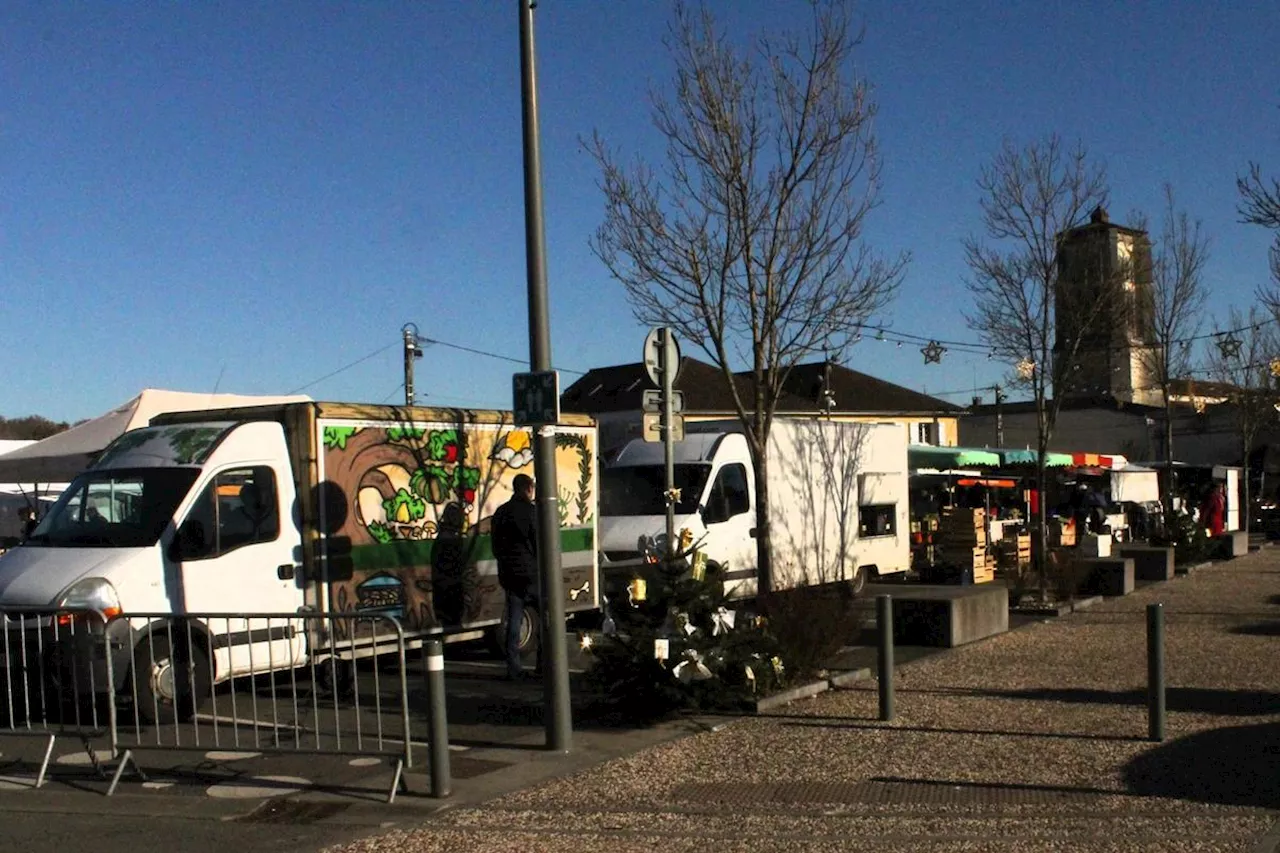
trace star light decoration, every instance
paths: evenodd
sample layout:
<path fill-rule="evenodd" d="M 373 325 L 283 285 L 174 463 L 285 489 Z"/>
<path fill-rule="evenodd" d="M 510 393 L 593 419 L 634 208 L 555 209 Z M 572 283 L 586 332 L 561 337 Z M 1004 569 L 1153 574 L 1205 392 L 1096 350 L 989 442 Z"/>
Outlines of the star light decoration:
<path fill-rule="evenodd" d="M 1239 356 L 1242 341 L 1232 333 L 1228 333 L 1223 335 L 1215 342 L 1223 358 L 1238 358 Z"/>
<path fill-rule="evenodd" d="M 920 350 L 924 357 L 924 364 L 935 363 L 940 363 L 942 356 L 947 350 L 937 340 L 931 340 L 927 345 Z"/>
<path fill-rule="evenodd" d="M 1280 357 L 1270 359 L 1269 366 L 1270 373 L 1273 378 L 1280 378 Z"/>
<path fill-rule="evenodd" d="M 1036 363 L 1032 360 L 1028 358 L 1024 358 L 1016 364 L 1016 371 L 1021 379 L 1028 380 L 1033 377 L 1036 369 Z"/>

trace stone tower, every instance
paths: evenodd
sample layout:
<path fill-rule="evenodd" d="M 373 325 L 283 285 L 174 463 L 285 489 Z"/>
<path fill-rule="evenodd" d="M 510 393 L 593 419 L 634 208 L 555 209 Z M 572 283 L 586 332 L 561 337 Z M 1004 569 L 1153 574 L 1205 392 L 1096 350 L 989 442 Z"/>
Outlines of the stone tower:
<path fill-rule="evenodd" d="M 1058 278 L 1054 302 L 1056 335 L 1053 357 L 1060 358 L 1078 335 L 1080 341 L 1074 368 L 1061 387 L 1054 387 L 1055 396 L 1111 400 L 1159 406 L 1163 402 L 1156 380 L 1155 363 L 1159 353 L 1152 321 L 1151 243 L 1145 231 L 1112 224 L 1101 205 L 1092 212 L 1089 223 L 1060 234 Z"/>

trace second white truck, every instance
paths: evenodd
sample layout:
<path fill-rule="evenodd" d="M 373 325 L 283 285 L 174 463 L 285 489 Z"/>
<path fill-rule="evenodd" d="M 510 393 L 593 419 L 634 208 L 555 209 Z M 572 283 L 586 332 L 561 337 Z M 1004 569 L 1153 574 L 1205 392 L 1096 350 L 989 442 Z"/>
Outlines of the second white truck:
<path fill-rule="evenodd" d="M 767 483 L 774 590 L 848 580 L 859 592 L 870 578 L 905 572 L 910 566 L 908 507 L 907 432 L 903 425 L 833 421 L 819 418 L 778 418 L 770 431 Z M 676 507 L 676 532 L 687 529 L 712 568 L 719 570 L 732 597 L 747 597 L 757 592 L 756 489 L 753 460 L 740 424 L 736 420 L 687 423 L 685 440 L 675 443 L 675 484 L 681 495 Z M 643 564 L 642 544 L 648 540 L 663 549 L 665 533 L 665 470 L 662 444 L 637 439 L 624 446 L 601 472 L 600 536 L 602 582 L 606 590 L 625 585 Z"/>

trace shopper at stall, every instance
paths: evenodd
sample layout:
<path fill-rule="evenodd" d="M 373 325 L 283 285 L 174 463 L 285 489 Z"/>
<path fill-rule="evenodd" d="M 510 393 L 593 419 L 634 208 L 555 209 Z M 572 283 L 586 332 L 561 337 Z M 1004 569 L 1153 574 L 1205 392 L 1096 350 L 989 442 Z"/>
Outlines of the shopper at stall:
<path fill-rule="evenodd" d="M 1215 482 L 1200 507 L 1200 524 L 1206 528 L 1211 537 L 1222 535 L 1225 529 L 1225 494 L 1222 482 Z"/>

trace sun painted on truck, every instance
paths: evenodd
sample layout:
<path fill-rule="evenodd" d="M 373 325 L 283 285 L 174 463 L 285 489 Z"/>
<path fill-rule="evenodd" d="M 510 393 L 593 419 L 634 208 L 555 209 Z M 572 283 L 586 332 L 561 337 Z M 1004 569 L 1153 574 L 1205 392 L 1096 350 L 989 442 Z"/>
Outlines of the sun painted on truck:
<path fill-rule="evenodd" d="M 512 482 L 517 473 L 533 474 L 533 445 L 530 430 L 501 424 L 388 423 L 320 422 L 326 539 L 325 545 L 331 609 L 343 612 L 375 612 L 397 617 L 407 629 L 453 628 L 494 622 L 504 606 L 489 535 L 492 513 L 512 496 Z M 594 563 L 596 477 L 593 434 L 589 429 L 560 428 L 556 436 L 557 512 L 561 535 L 566 610 L 586 609 L 598 604 Z"/>

